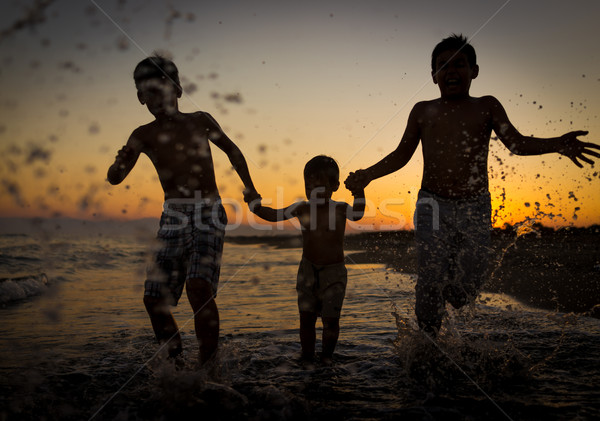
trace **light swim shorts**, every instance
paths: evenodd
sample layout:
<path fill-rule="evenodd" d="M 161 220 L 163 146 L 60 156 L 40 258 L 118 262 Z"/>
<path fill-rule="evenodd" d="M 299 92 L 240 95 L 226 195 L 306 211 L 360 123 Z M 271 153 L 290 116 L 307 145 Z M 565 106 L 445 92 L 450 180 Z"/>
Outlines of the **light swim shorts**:
<path fill-rule="evenodd" d="M 296 289 L 298 294 L 298 303 L 299 311 L 315 313 L 324 317 L 330 317 L 339 318 L 344 299 L 347 282 L 347 270 L 344 263 L 340 263 L 328 265 L 318 265 L 314 264 L 307 259 L 303 257 L 300 263 L 298 272 Z"/>

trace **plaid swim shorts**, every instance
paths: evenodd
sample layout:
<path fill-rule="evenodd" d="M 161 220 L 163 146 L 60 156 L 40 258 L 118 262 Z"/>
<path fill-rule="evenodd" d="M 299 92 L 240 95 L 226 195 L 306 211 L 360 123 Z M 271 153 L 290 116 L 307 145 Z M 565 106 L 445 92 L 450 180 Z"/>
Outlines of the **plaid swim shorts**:
<path fill-rule="evenodd" d="M 144 295 L 159 298 L 165 298 L 169 304 L 176 305 L 181 297 L 186 280 L 198 278 L 205 280 L 211 284 L 214 296 L 217 292 L 227 216 L 220 201 L 200 202 L 190 203 L 165 203 L 160 223 L 160 228 L 157 235 L 158 243 L 154 261 L 147 269 L 147 277 Z"/>

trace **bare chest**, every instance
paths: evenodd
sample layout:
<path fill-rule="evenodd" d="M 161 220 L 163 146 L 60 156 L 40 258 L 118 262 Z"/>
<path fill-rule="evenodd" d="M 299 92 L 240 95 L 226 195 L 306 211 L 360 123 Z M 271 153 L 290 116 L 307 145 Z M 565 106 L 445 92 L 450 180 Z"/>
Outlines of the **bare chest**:
<path fill-rule="evenodd" d="M 342 236 L 345 226 L 345 215 L 340 206 L 328 205 L 315 206 L 307 203 L 307 206 L 299 213 L 298 218 L 304 233 L 308 235 L 336 235 L 340 232 L 342 232 Z"/>
<path fill-rule="evenodd" d="M 487 153 L 492 127 L 490 114 L 484 109 L 470 104 L 466 106 L 429 107 L 419 121 L 424 154 L 428 156 L 441 156 L 458 158 L 462 157 L 470 158 Z"/>
<path fill-rule="evenodd" d="M 201 131 L 191 128 L 181 127 L 183 128 L 160 129 L 154 130 L 147 138 L 146 149 L 146 153 L 152 161 L 157 167 L 183 165 L 196 161 L 211 160 L 211 155 L 207 135 Z"/>

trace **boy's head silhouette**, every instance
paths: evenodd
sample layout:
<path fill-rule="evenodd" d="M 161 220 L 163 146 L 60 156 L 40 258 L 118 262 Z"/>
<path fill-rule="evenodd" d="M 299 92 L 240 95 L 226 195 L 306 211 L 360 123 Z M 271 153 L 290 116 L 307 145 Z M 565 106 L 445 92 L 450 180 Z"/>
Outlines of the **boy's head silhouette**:
<path fill-rule="evenodd" d="M 320 155 L 309 160 L 305 166 L 304 171 L 305 186 L 306 194 L 309 199 L 314 196 L 321 198 L 331 198 L 332 193 L 338 190 L 340 184 L 339 179 L 339 167 L 337 163 L 333 158 L 324 155 Z"/>
<path fill-rule="evenodd" d="M 174 63 L 170 60 L 158 55 L 155 55 L 142 60 L 136 67 L 133 75 L 140 103 L 145 104 L 153 115 L 172 114 L 177 111 L 177 100 L 182 94 L 182 90 L 179 78 L 178 70 Z"/>
<path fill-rule="evenodd" d="M 452 35 L 444 39 L 436 45 L 432 53 L 431 62 L 432 71 L 440 70 L 436 68 L 436 63 L 439 55 L 443 52 L 450 51 L 461 52 L 467 57 L 468 63 L 471 67 L 475 67 L 477 64 L 476 53 L 474 48 L 463 35 L 452 34 Z"/>
<path fill-rule="evenodd" d="M 465 36 L 452 34 L 450 37 L 444 39 L 433 49 L 431 62 L 433 82 L 439 86 L 442 97 L 450 99 L 464 97 L 469 95 L 471 81 L 477 77 L 479 72 L 479 68 L 476 61 L 476 54 L 474 48 L 469 43 Z"/>

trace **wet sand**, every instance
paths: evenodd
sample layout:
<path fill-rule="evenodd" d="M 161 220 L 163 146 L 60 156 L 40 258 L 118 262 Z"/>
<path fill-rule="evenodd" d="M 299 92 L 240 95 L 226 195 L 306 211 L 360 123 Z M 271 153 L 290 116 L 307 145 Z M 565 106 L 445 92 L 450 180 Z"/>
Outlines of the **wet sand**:
<path fill-rule="evenodd" d="M 553 311 L 585 313 L 598 317 L 600 301 L 600 226 L 585 228 L 565 228 L 556 230 L 534 224 L 532 231 L 518 237 L 513 229 L 494 229 L 492 236 L 494 256 L 492 276 L 484 286 L 484 291 L 506 293 L 528 305 Z M 415 274 L 417 270 L 414 236 L 413 231 L 387 231 L 355 234 L 346 236 L 347 263 L 381 263 L 398 272 Z M 277 237 L 232 237 L 227 240 L 240 244 L 261 243 L 282 248 L 301 247 L 299 236 L 281 236 Z"/>

